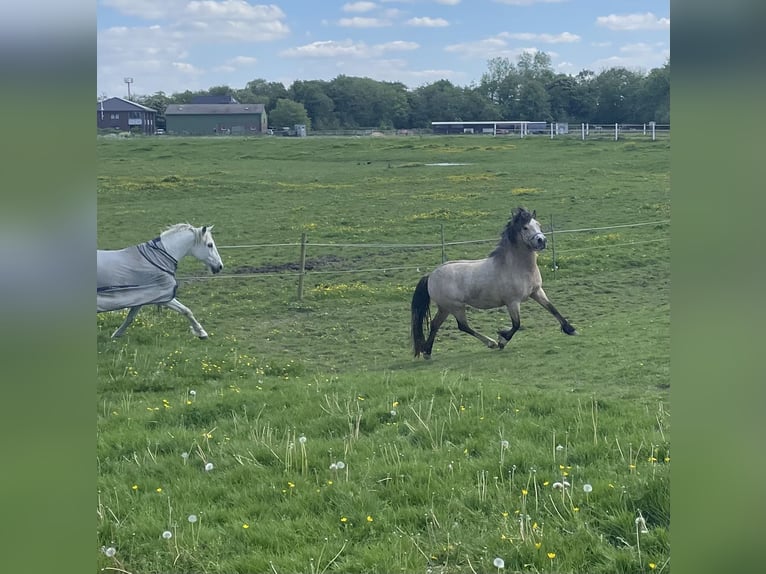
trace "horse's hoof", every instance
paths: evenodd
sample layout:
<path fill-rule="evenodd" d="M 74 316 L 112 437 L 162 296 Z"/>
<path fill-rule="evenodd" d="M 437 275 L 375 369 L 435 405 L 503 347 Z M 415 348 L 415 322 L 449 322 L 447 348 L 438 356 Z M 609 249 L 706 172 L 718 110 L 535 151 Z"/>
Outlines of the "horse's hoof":
<path fill-rule="evenodd" d="M 579 335 L 575 328 L 570 325 L 563 327 L 562 326 L 562 330 L 565 334 L 570 335 Z"/>
<path fill-rule="evenodd" d="M 494 341 L 491 341 L 487 343 L 488 348 L 493 349 L 498 348 L 498 343 Z"/>
<path fill-rule="evenodd" d="M 424 361 L 425 360 L 431 360 L 431 354 L 423 354 Z"/>

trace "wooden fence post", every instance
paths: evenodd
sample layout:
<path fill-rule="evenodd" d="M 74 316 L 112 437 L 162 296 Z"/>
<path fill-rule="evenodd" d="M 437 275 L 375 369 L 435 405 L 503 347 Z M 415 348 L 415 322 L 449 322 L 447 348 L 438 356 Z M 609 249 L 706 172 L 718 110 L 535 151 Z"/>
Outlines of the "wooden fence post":
<path fill-rule="evenodd" d="M 301 235 L 300 256 L 300 267 L 298 283 L 298 300 L 302 301 L 303 297 L 304 287 L 305 267 L 306 259 L 306 251 L 307 235 L 304 231 Z"/>

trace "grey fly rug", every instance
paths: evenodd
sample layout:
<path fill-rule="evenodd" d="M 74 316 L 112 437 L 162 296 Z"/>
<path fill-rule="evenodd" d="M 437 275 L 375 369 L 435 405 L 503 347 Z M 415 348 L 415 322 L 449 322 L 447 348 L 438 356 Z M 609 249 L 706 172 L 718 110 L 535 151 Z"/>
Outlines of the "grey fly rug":
<path fill-rule="evenodd" d="M 175 297 L 177 286 L 175 275 L 178 263 L 164 248 L 161 239 L 158 237 L 148 242 L 118 250 L 97 250 L 97 312 L 111 311 L 141 305 L 166 303 Z"/>

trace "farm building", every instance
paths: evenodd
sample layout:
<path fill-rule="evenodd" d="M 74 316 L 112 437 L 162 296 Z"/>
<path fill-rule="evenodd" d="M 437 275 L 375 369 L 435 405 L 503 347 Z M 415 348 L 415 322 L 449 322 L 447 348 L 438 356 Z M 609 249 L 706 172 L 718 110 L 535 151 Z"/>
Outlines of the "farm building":
<path fill-rule="evenodd" d="M 214 103 L 197 103 L 195 104 L 172 104 L 168 105 L 165 112 L 166 124 L 166 131 L 171 134 L 184 135 L 243 135 L 265 133 L 267 129 L 267 119 L 264 104 Z"/>
<path fill-rule="evenodd" d="M 153 109 L 119 97 L 113 97 L 97 102 L 97 129 L 113 129 L 125 132 L 136 131 L 146 134 L 154 134 L 156 129 L 156 121 L 157 111 Z"/>
<path fill-rule="evenodd" d="M 542 121 L 436 121 L 431 123 L 434 134 L 486 134 L 497 135 L 513 133 L 519 133 L 523 134 L 532 133 L 541 133 L 546 131 L 546 122 Z"/>

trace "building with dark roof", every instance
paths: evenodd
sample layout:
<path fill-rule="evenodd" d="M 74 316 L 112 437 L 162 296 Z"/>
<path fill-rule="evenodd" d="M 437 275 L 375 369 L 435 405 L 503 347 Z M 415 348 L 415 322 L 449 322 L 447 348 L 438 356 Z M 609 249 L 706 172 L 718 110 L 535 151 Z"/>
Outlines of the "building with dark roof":
<path fill-rule="evenodd" d="M 97 129 L 111 129 L 126 132 L 139 132 L 145 134 L 154 134 L 156 129 L 156 121 L 157 111 L 153 109 L 119 97 L 113 97 L 97 102 Z"/>
<path fill-rule="evenodd" d="M 216 104 L 171 104 L 167 106 L 165 113 L 167 133 L 179 135 L 253 135 L 265 133 L 267 129 L 267 115 L 263 104 L 238 104 L 228 103 Z"/>

